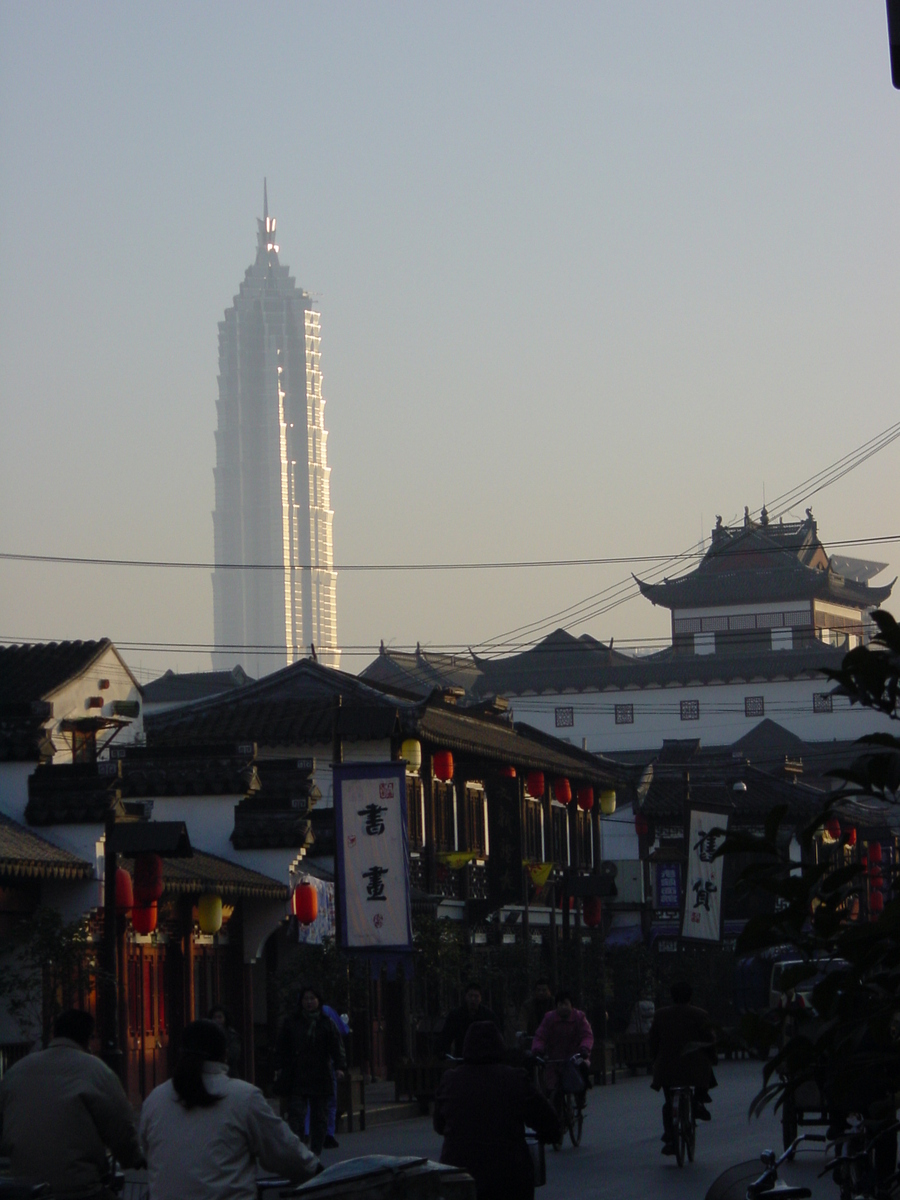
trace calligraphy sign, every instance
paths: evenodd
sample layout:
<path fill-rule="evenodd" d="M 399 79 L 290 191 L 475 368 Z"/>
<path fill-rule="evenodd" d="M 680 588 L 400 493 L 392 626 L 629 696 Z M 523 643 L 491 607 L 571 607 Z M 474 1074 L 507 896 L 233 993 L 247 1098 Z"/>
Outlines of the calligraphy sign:
<path fill-rule="evenodd" d="M 724 832 L 713 834 L 712 829 L 727 830 L 728 817 L 726 813 L 693 809 L 689 813 L 688 859 L 681 936 L 685 939 L 708 941 L 721 941 L 722 884 L 724 859 L 714 856 L 724 840 Z"/>
<path fill-rule="evenodd" d="M 397 952 L 412 949 L 405 764 L 392 762 L 380 764 L 340 764 L 333 767 L 336 846 L 336 871 L 341 948 L 348 949 Z"/>

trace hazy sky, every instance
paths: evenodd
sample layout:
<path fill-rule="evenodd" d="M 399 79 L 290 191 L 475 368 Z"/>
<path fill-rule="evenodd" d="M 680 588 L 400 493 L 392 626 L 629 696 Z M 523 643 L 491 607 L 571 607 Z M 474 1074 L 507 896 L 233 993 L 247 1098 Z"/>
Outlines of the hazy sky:
<path fill-rule="evenodd" d="M 210 561 L 218 325 L 253 257 L 265 175 L 284 262 L 320 305 L 336 564 L 579 558 L 677 553 L 694 544 L 720 513 L 728 521 L 795 486 L 899 418 L 900 96 L 891 86 L 883 2 L 636 3 L 57 4 L 6 2 L 0 9 L 0 551 Z M 212 604 L 209 572 L 0 564 L 0 638 L 113 638 L 142 673 L 208 668 L 208 655 L 128 647 L 212 642 Z M 366 649 L 343 665 L 360 670 L 379 643 L 471 646 L 558 611 L 629 576 L 631 565 L 472 573 L 344 573 L 338 580 L 339 642 Z M 900 441 L 812 501 L 824 542 L 899 533 Z M 639 598 L 572 628 L 621 642 L 666 636 L 669 616 Z M 900 544 L 839 550 L 891 562 L 880 583 L 900 570 Z"/>

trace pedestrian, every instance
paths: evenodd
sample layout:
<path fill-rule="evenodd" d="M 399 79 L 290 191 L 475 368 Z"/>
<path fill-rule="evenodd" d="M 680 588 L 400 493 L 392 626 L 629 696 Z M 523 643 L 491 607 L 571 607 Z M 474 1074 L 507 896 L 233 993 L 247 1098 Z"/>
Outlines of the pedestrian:
<path fill-rule="evenodd" d="M 0 1152 L 10 1158 L 13 1173 L 36 1183 L 49 1184 L 52 1194 L 60 1200 L 106 1200 L 114 1194 L 105 1186 L 108 1173 L 107 1149 L 127 1168 L 143 1165 L 136 1129 L 134 1113 L 117 1075 L 88 1049 L 95 1022 L 89 1013 L 70 1008 L 55 1019 L 53 1037 L 46 1049 L 30 1054 L 9 1068 L 0 1082 L 0 1121 L 2 1125 Z"/>
<path fill-rule="evenodd" d="M 338 1082 L 337 1073 L 332 1070 L 333 1082 L 332 1094 L 328 1101 L 326 1133 L 323 1143 L 323 1149 L 334 1149 L 339 1148 L 339 1143 L 336 1138 L 336 1132 L 338 1101 Z M 329 1005 L 323 1004 L 322 1011 L 335 1025 L 343 1041 L 348 1036 L 350 1031 L 349 1027 L 341 1015 Z M 308 1109 L 304 1125 L 304 1136 L 308 1138 L 310 1130 L 310 1114 Z"/>
<path fill-rule="evenodd" d="M 671 986 L 672 1005 L 656 1011 L 649 1033 L 650 1051 L 654 1061 L 651 1088 L 664 1091 L 663 1120 L 664 1125 L 662 1155 L 674 1155 L 676 1150 L 673 1134 L 670 1097 L 671 1087 L 692 1087 L 694 1115 L 701 1120 L 710 1120 L 710 1113 L 706 1106 L 711 1100 L 709 1089 L 718 1085 L 712 1068 L 716 1062 L 715 1036 L 708 1012 L 690 1004 L 693 988 L 685 981 L 678 981 Z"/>
<path fill-rule="evenodd" d="M 219 1025 L 207 1019 L 191 1022 L 183 1031 L 181 1049 L 173 1077 L 154 1089 L 143 1103 L 139 1128 L 140 1143 L 147 1161 L 150 1200 L 223 1200 L 257 1200 L 257 1162 L 265 1169 L 288 1178 L 293 1182 L 302 1182 L 322 1169 L 316 1158 L 277 1116 L 259 1089 L 246 1081 L 229 1078 L 227 1064 L 227 1038 Z"/>
<path fill-rule="evenodd" d="M 308 1109 L 310 1121 L 309 1136 L 311 1149 L 316 1156 L 322 1151 L 327 1133 L 327 1114 L 329 1099 L 333 1096 L 336 1079 L 342 1078 L 346 1065 L 346 1055 L 342 1039 L 333 1021 L 323 1012 L 321 991 L 315 986 L 307 983 L 301 990 L 297 1008 L 284 1022 L 276 1042 L 275 1057 L 278 1074 L 276 1081 L 277 1093 L 287 1098 L 287 1120 L 294 1132 L 302 1136 Z"/>
<path fill-rule="evenodd" d="M 533 1200 L 535 1184 L 533 1164 L 525 1138 L 525 1126 L 534 1129 L 542 1141 L 555 1143 L 560 1135 L 558 1121 L 551 1107 L 520 1070 L 503 1063 L 505 1048 L 501 1033 L 492 1020 L 471 1023 L 464 1039 L 462 1065 L 443 1074 L 435 1100 L 433 1124 L 435 1131 L 444 1137 L 440 1161 L 466 1170 L 475 1179 L 477 1200 Z"/>
<path fill-rule="evenodd" d="M 226 1035 L 228 1073 L 233 1078 L 241 1078 L 242 1045 L 240 1036 L 233 1027 L 229 1013 L 222 1005 L 216 1005 L 211 1008 L 208 1014 L 208 1018 L 220 1026 Z"/>
<path fill-rule="evenodd" d="M 479 982 L 473 981 L 466 985 L 463 1004 L 449 1012 L 438 1039 L 438 1046 L 441 1054 L 450 1054 L 459 1059 L 462 1055 L 465 1035 L 470 1025 L 476 1021 L 491 1021 L 502 1034 L 502 1021 L 482 1003 L 482 988 Z"/>
<path fill-rule="evenodd" d="M 522 1007 L 519 1014 L 519 1032 L 532 1039 L 547 1012 L 554 1007 L 554 1000 L 549 979 L 544 977 L 536 979 L 532 994 Z"/>
<path fill-rule="evenodd" d="M 589 1068 L 594 1033 L 584 1012 L 573 1007 L 571 992 L 563 987 L 556 992 L 555 1006 L 547 1012 L 536 1032 L 532 1042 L 532 1053 L 546 1058 L 548 1062 L 544 1070 L 545 1091 L 552 1092 L 560 1078 L 560 1068 L 553 1064 L 568 1060 L 578 1054 L 585 1060 L 581 1072 L 586 1087 L 590 1085 Z"/>

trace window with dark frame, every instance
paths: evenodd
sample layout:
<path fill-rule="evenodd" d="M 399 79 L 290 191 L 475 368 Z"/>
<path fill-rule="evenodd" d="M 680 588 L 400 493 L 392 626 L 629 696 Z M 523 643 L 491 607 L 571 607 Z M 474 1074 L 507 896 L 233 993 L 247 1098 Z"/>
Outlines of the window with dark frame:
<path fill-rule="evenodd" d="M 680 717 L 681 721 L 699 720 L 700 711 L 699 706 L 699 700 L 682 700 L 680 703 Z"/>
<path fill-rule="evenodd" d="M 745 698 L 745 716 L 750 717 L 760 717 L 764 716 L 765 709 L 763 696 L 749 696 Z"/>
<path fill-rule="evenodd" d="M 524 805 L 525 815 L 525 829 L 526 857 L 531 861 L 541 861 L 543 857 L 543 852 L 541 832 L 541 805 L 539 801 L 526 800 Z"/>
<path fill-rule="evenodd" d="M 576 813 L 576 836 L 578 841 L 579 863 L 582 867 L 593 866 L 592 830 L 590 813 L 577 808 Z"/>
<path fill-rule="evenodd" d="M 574 711 L 573 707 L 555 707 L 555 727 L 560 728 L 572 728 L 574 725 Z"/>
<path fill-rule="evenodd" d="M 633 704 L 615 704 L 615 722 L 617 725 L 634 724 L 634 708 Z"/>
<path fill-rule="evenodd" d="M 453 785 L 435 780 L 432 785 L 434 790 L 435 830 L 435 849 L 439 852 L 454 851 L 455 846 L 454 796 Z"/>
<path fill-rule="evenodd" d="M 831 713 L 833 710 L 833 699 L 831 694 L 823 693 L 815 693 L 813 696 L 813 709 L 814 713 Z"/>
<path fill-rule="evenodd" d="M 568 816 L 566 808 L 554 803 L 551 807 L 552 848 L 552 857 L 554 861 L 563 865 L 568 865 L 569 861 L 568 830 Z"/>
<path fill-rule="evenodd" d="M 467 850 L 476 852 L 479 858 L 484 858 L 486 849 L 484 792 L 481 788 L 466 787 L 466 808 L 468 835 L 468 843 Z"/>
<path fill-rule="evenodd" d="M 423 785 L 422 780 L 416 776 L 406 775 L 408 833 L 410 850 L 415 852 L 421 850 L 424 844 L 423 804 L 422 806 Z"/>

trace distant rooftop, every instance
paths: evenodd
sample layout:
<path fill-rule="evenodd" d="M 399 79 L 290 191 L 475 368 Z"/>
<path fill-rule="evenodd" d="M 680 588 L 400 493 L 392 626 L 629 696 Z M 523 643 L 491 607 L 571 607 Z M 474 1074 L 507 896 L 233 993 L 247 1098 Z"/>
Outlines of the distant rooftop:
<path fill-rule="evenodd" d="M 143 686 L 145 705 L 183 704 L 221 694 L 254 682 L 239 664 L 229 670 L 186 673 L 176 673 L 170 669 L 163 675 Z"/>
<path fill-rule="evenodd" d="M 856 608 L 874 608 L 889 598 L 893 585 L 869 588 L 867 580 L 880 572 L 880 564 L 845 558 L 830 558 L 818 537 L 817 524 L 809 508 L 804 521 L 772 523 L 764 507 L 758 521 L 752 520 L 747 509 L 741 526 L 725 526 L 720 516 L 712 532 L 711 545 L 698 566 L 687 574 L 655 584 L 635 577 L 644 597 L 671 610 L 770 602 L 818 599 Z"/>

